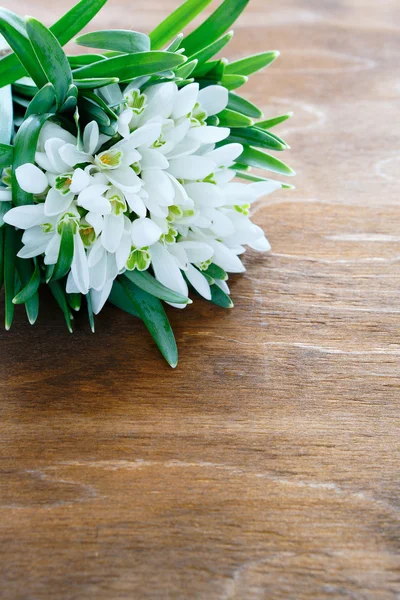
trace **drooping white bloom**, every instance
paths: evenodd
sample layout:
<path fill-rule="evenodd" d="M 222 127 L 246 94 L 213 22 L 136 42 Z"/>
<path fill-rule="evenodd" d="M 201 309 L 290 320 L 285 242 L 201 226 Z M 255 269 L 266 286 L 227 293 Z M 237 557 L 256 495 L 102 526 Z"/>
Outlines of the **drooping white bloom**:
<path fill-rule="evenodd" d="M 209 279 L 202 273 L 212 263 L 231 274 L 246 270 L 239 257 L 247 246 L 260 251 L 269 250 L 269 245 L 261 229 L 249 220 L 249 210 L 252 202 L 282 186 L 273 182 L 245 184 L 234 181 L 235 171 L 230 168 L 243 151 L 241 144 L 225 142 L 230 133 L 228 128 L 207 125 L 208 118 L 221 112 L 228 104 L 228 91 L 220 86 L 211 86 L 201 90 L 196 82 L 180 89 L 172 82 L 148 86 L 148 79 L 143 78 L 130 84 L 123 93 L 124 100 L 119 109 L 118 134 L 115 139 L 102 135 L 96 122 L 88 123 L 79 139 L 55 123 L 47 122 L 40 133 L 34 164 L 24 164 L 15 171 L 20 187 L 34 196 L 34 204 L 12 208 L 4 217 L 5 222 L 24 230 L 19 256 L 27 258 L 44 254 L 44 264 L 56 264 L 60 249 L 60 223 L 72 219 L 75 225 L 73 262 L 67 280 L 67 292 L 90 293 L 95 314 L 100 311 L 110 294 L 115 278 L 127 270 L 152 270 L 156 278 L 167 287 L 185 296 L 189 294 L 188 283 L 203 297 L 211 299 Z M 1 188 L 0 200 L 11 201 L 10 190 Z M 225 281 L 215 280 L 216 284 L 228 294 L 229 290 Z"/>

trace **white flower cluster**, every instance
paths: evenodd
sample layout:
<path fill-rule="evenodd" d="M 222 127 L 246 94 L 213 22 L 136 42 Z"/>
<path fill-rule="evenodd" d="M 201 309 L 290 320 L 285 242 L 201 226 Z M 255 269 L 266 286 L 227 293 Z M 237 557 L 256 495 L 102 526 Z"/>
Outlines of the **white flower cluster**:
<path fill-rule="evenodd" d="M 245 271 L 239 256 L 246 245 L 261 251 L 270 249 L 262 230 L 250 221 L 248 215 L 250 203 L 282 186 L 273 182 L 246 184 L 234 182 L 235 172 L 229 168 L 243 151 L 240 144 L 215 145 L 230 136 L 230 129 L 206 125 L 206 118 L 221 112 L 228 103 L 228 91 L 219 85 L 200 90 L 196 82 L 180 89 L 173 82 L 154 85 L 142 91 L 131 86 L 126 92 L 118 123 L 118 140 L 100 134 L 97 122 L 89 122 L 79 140 L 55 123 L 48 122 L 41 131 L 34 164 L 28 163 L 15 170 L 20 188 L 34 194 L 35 204 L 11 208 L 4 217 L 5 222 L 24 230 L 19 257 L 28 258 L 44 254 L 45 265 L 55 265 L 59 256 L 62 226 L 66 221 L 74 224 L 74 255 L 67 281 L 67 292 L 90 293 L 95 314 L 99 312 L 109 296 L 115 278 L 128 269 L 146 270 L 151 266 L 156 278 L 167 287 L 188 296 L 187 280 L 204 298 L 211 299 L 210 285 L 202 273 L 212 262 L 231 274 Z M 10 200 L 10 193 L 2 188 L 0 200 Z M 225 282 L 219 281 L 218 285 L 229 292 Z"/>

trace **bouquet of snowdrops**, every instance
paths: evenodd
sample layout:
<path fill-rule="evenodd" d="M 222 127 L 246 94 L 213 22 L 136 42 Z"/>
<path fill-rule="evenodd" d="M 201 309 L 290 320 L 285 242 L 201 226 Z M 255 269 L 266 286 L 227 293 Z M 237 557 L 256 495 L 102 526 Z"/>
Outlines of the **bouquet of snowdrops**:
<path fill-rule="evenodd" d="M 2 171 L 0 191 L 0 281 L 5 293 L 5 329 L 11 328 L 15 305 L 24 304 L 31 325 L 38 317 L 40 284 L 47 285 L 63 313 L 68 329 L 72 331 L 72 314 L 84 305 L 93 332 L 95 318 L 107 301 L 143 321 L 169 364 L 176 367 L 178 358 L 175 340 L 161 301 L 180 309 L 190 304 L 189 291 L 221 307 L 232 308 L 227 275 L 245 271 L 241 258 L 246 246 L 261 252 L 271 248 L 262 230 L 249 219 L 250 205 L 262 196 L 289 185 L 250 173 L 251 167 L 286 175 L 294 174 L 288 166 L 264 150 L 283 151 L 289 146 L 270 129 L 289 117 L 290 113 L 263 121 L 260 109 L 236 93 L 252 73 L 268 66 L 279 54 L 273 50 L 232 62 L 215 58 L 234 35 L 228 31 L 250 0 L 226 0 L 196 29 L 185 36 L 180 32 L 213 0 L 187 0 L 148 35 L 129 30 L 94 31 L 77 37 L 74 42 L 93 51 L 67 56 L 62 47 L 79 33 L 105 4 L 106 0 L 82 0 L 49 29 L 37 20 L 0 9 L 0 32 L 7 42 L 8 52 L 0 61 L 0 164 Z"/>

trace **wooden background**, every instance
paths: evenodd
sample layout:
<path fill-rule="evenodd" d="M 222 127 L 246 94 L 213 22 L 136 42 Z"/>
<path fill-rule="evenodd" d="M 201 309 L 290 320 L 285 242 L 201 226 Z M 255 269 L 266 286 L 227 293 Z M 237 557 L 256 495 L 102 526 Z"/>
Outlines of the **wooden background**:
<path fill-rule="evenodd" d="M 169 310 L 182 357 L 176 372 L 163 362 L 140 323 L 111 307 L 101 314 L 94 337 L 83 318 L 72 337 L 66 332 L 61 315 L 45 302 L 37 327 L 29 328 L 21 311 L 12 332 L 1 334 L 0 435 L 0 599 L 24 600 L 183 599 L 217 600 L 302 599 L 396 600 L 400 598 L 399 517 L 399 392 L 400 92 L 399 0 L 254 0 L 238 24 L 229 57 L 279 47 L 283 55 L 270 69 L 256 76 L 243 91 L 270 116 L 294 108 L 295 118 L 278 128 L 294 149 L 286 156 L 298 173 L 295 191 L 278 193 L 258 203 L 253 218 L 266 229 L 274 251 L 268 255 L 248 254 L 247 273 L 232 284 L 235 310 L 226 312 L 200 300 L 183 312 Z M 117 27 L 148 30 L 179 3 L 175 0 L 111 0 L 92 28 Z M 73 1 L 3 0 L 5 6 L 22 14 L 33 13 L 50 25 Z"/>

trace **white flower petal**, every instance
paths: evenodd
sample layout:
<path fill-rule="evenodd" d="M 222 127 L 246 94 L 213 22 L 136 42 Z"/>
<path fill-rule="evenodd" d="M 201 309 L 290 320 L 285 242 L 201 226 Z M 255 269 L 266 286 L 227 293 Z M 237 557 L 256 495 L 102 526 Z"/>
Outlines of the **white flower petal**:
<path fill-rule="evenodd" d="M 152 263 L 156 279 L 162 283 L 167 287 L 185 296 L 188 296 L 188 288 L 175 259 L 162 244 L 156 242 L 150 249 L 152 259 Z M 185 305 L 176 305 L 177 307 L 184 308 Z"/>
<path fill-rule="evenodd" d="M 47 216 L 52 216 L 60 214 L 66 211 L 70 206 L 74 198 L 74 195 L 70 193 L 63 196 L 58 191 L 53 188 L 51 188 L 48 193 L 44 205 L 44 214 Z"/>
<path fill-rule="evenodd" d="M 96 290 L 101 291 L 105 284 L 107 279 L 107 253 L 104 251 L 100 258 L 95 265 L 89 268 L 90 288 L 94 288 Z"/>
<path fill-rule="evenodd" d="M 141 179 L 137 176 L 131 168 L 119 168 L 112 171 L 108 171 L 106 174 L 107 179 L 114 185 L 124 192 L 135 193 L 139 191 L 142 185 Z"/>
<path fill-rule="evenodd" d="M 186 184 L 184 187 L 190 198 L 193 200 L 196 207 L 214 207 L 223 206 L 225 203 L 225 196 L 219 187 L 211 183 L 197 182 Z"/>
<path fill-rule="evenodd" d="M 44 149 L 46 141 L 47 141 L 53 138 L 57 138 L 61 140 L 65 143 L 69 143 L 75 145 L 77 141 L 75 136 L 71 134 L 66 130 L 51 121 L 47 121 L 42 128 L 39 137 L 38 148 Z"/>
<path fill-rule="evenodd" d="M 124 230 L 124 219 L 123 214 L 117 215 L 111 214 L 104 217 L 103 230 L 101 236 L 102 243 L 104 247 L 108 252 L 113 253 L 116 251 L 121 241 Z"/>
<path fill-rule="evenodd" d="M 208 158 L 193 155 L 191 156 L 186 156 L 179 159 L 170 161 L 169 173 L 178 179 L 189 180 L 200 180 L 205 178 L 215 170 L 216 165 L 214 161 Z"/>
<path fill-rule="evenodd" d="M 88 223 L 92 226 L 95 232 L 96 236 L 98 236 L 101 232 L 103 228 L 103 216 L 100 214 L 92 212 L 88 212 L 85 218 Z"/>
<path fill-rule="evenodd" d="M 125 266 L 130 254 L 131 249 L 132 245 L 130 232 L 124 231 L 121 241 L 116 251 L 115 255 L 117 267 L 119 272 L 125 270 Z"/>
<path fill-rule="evenodd" d="M 40 255 L 44 253 L 47 247 L 48 241 L 46 241 L 46 243 L 40 246 L 24 246 L 16 255 L 20 258 L 26 259 L 35 257 Z"/>
<path fill-rule="evenodd" d="M 70 192 L 74 194 L 78 194 L 84 190 L 91 182 L 91 178 L 89 174 L 80 168 L 74 170 L 72 178 L 72 182 L 70 186 Z"/>
<path fill-rule="evenodd" d="M 38 204 L 36 205 L 27 205 L 16 207 L 11 209 L 4 215 L 3 219 L 5 223 L 12 225 L 20 229 L 27 229 L 41 224 L 45 222 L 46 218 L 44 214 L 44 204 Z"/>
<path fill-rule="evenodd" d="M 162 206 L 169 206 L 173 204 L 175 193 L 173 185 L 170 179 L 164 171 L 160 170 L 152 170 L 150 171 L 146 171 L 142 173 L 142 179 L 144 183 L 144 190 L 148 193 L 150 201 L 152 201 Z"/>
<path fill-rule="evenodd" d="M 275 181 L 271 180 L 266 182 L 259 182 L 253 183 L 248 186 L 255 195 L 257 200 L 262 197 L 282 188 L 282 184 Z"/>
<path fill-rule="evenodd" d="M 73 167 L 78 164 L 84 163 L 91 162 L 91 157 L 89 154 L 79 151 L 75 145 L 69 144 L 64 144 L 59 150 L 59 154 L 62 159 L 69 167 Z"/>
<path fill-rule="evenodd" d="M 109 214 L 111 211 L 111 206 L 109 200 L 102 195 L 109 189 L 109 187 L 101 184 L 94 184 L 96 185 L 91 185 L 83 190 L 78 197 L 77 203 L 84 208 L 89 211 L 99 214 Z"/>
<path fill-rule="evenodd" d="M 217 85 L 213 85 L 202 89 L 199 93 L 198 100 L 201 105 L 206 111 L 209 116 L 217 114 L 224 110 L 228 104 L 229 96 L 228 90 L 225 87 Z"/>
<path fill-rule="evenodd" d="M 113 284 L 113 280 L 108 280 L 101 291 L 91 290 L 90 293 L 93 311 L 95 315 L 99 314 L 102 309 L 107 301 L 112 289 Z"/>
<path fill-rule="evenodd" d="M 271 250 L 271 246 L 265 236 L 259 238 L 255 241 L 250 244 L 249 243 L 249 247 L 257 251 L 263 252 Z"/>
<path fill-rule="evenodd" d="M 129 143 L 133 145 L 134 148 L 137 148 L 141 146 L 151 146 L 159 137 L 161 133 L 162 127 L 162 123 L 151 123 L 138 128 L 130 135 L 129 139 Z"/>
<path fill-rule="evenodd" d="M 88 253 L 88 264 L 89 268 L 93 267 L 106 255 L 106 251 L 103 246 L 101 242 L 101 238 L 98 238 L 91 247 Z"/>
<path fill-rule="evenodd" d="M 214 251 L 212 247 L 205 242 L 197 241 L 189 241 L 185 241 L 179 242 L 175 245 L 182 247 L 185 251 L 189 262 L 195 264 L 200 264 L 209 260 L 213 257 Z"/>
<path fill-rule="evenodd" d="M 66 292 L 69 294 L 81 293 L 80 292 L 76 284 L 71 271 L 70 271 L 67 279 L 66 286 Z"/>
<path fill-rule="evenodd" d="M 68 171 L 69 167 L 69 163 L 65 162 L 61 156 L 60 151 L 65 146 L 65 142 L 61 139 L 57 138 L 53 138 L 46 141 L 45 146 L 45 151 L 48 158 L 52 166 L 51 171 L 57 173 L 64 173 Z"/>
<path fill-rule="evenodd" d="M 31 163 L 26 163 L 16 169 L 15 173 L 19 186 L 26 192 L 36 194 L 41 194 L 48 188 L 48 181 L 46 175 L 38 167 Z"/>
<path fill-rule="evenodd" d="M 184 156 L 187 156 L 195 153 L 200 147 L 200 142 L 195 139 L 190 139 L 192 138 L 188 137 L 175 146 L 168 154 L 168 161 L 174 159 L 178 159 Z"/>
<path fill-rule="evenodd" d="M 98 125 L 96 121 L 92 121 L 85 127 L 83 135 L 83 150 L 85 154 L 93 155 L 97 148 L 99 141 L 99 129 Z"/>
<path fill-rule="evenodd" d="M 195 268 L 189 263 L 186 273 L 185 273 L 187 278 L 196 291 L 207 300 L 211 300 L 211 291 L 210 286 L 206 278 Z"/>
<path fill-rule="evenodd" d="M 230 134 L 230 130 L 229 128 L 209 126 L 202 126 L 200 127 L 194 127 L 191 129 L 189 134 L 191 138 L 203 144 L 213 144 L 221 141 L 227 138 Z"/>
<path fill-rule="evenodd" d="M 49 172 L 55 171 L 55 167 L 54 166 L 50 161 L 46 153 L 44 152 L 36 152 L 35 157 L 35 162 L 43 169 L 48 172 L 46 176 L 49 176 Z M 57 174 L 59 173 L 56 170 Z"/>
<path fill-rule="evenodd" d="M 223 269 L 228 272 L 235 273 L 240 273 L 245 271 L 245 267 L 240 260 L 233 250 L 230 249 L 224 244 L 215 240 L 208 239 L 207 242 L 213 247 L 214 251 L 214 256 L 213 260 L 215 264 Z"/>
<path fill-rule="evenodd" d="M 173 110 L 172 113 L 172 118 L 177 120 L 191 113 L 197 101 L 198 96 L 199 92 L 199 83 L 192 83 L 182 88 L 175 97 Z"/>
<path fill-rule="evenodd" d="M 208 156 L 209 159 L 215 162 L 218 167 L 228 167 L 242 154 L 243 150 L 243 145 L 236 143 L 232 143 L 221 147 L 209 153 Z"/>
<path fill-rule="evenodd" d="M 162 231 L 158 225 L 148 218 L 144 218 L 133 221 L 131 229 L 131 237 L 133 244 L 136 248 L 141 248 L 152 245 L 158 241 L 162 235 Z"/>
<path fill-rule="evenodd" d="M 146 216 L 146 212 L 147 210 L 145 205 L 142 199 L 137 194 L 133 194 L 125 193 L 125 197 L 130 209 L 136 213 L 139 217 L 143 217 Z"/>
<path fill-rule="evenodd" d="M 168 118 L 171 114 L 173 108 L 175 96 L 177 95 L 178 89 L 175 83 L 171 82 L 154 85 L 145 90 L 145 94 L 147 98 L 147 105 L 142 117 L 142 122 L 146 122 L 150 119 L 154 117 Z"/>
<path fill-rule="evenodd" d="M 53 235 L 48 244 L 46 248 L 45 255 L 44 264 L 48 265 L 52 265 L 57 263 L 57 261 L 60 249 L 61 240 L 61 236 L 57 234 L 58 235 Z"/>
<path fill-rule="evenodd" d="M 12 200 L 12 194 L 11 190 L 1 189 L 0 190 L 0 202 L 3 201 L 7 202 Z"/>
<path fill-rule="evenodd" d="M 169 163 L 166 157 L 156 150 L 150 149 L 141 149 L 141 153 L 142 157 L 140 162 L 142 170 L 166 169 L 169 167 Z"/>
<path fill-rule="evenodd" d="M 74 235 L 74 255 L 71 267 L 71 270 L 76 284 L 80 292 L 85 295 L 88 293 L 89 287 L 89 273 L 88 262 L 84 246 L 79 233 Z"/>

